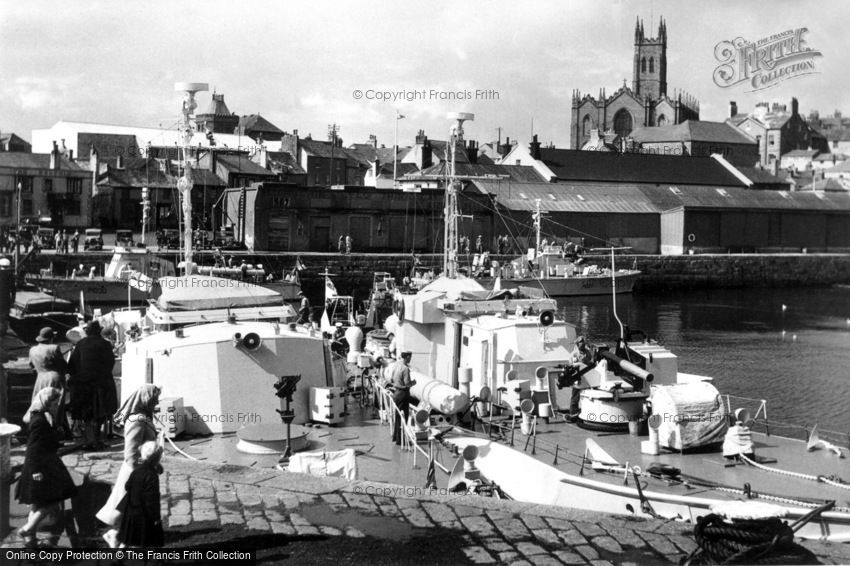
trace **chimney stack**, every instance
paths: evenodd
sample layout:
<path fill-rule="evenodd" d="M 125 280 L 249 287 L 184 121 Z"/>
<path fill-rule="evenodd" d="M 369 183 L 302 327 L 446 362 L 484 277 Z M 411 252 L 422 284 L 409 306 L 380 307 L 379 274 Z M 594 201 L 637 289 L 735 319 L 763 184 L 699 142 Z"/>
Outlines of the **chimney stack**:
<path fill-rule="evenodd" d="M 466 150 L 468 162 L 475 165 L 478 161 L 478 145 L 476 141 L 472 140 L 468 140 Z"/>
<path fill-rule="evenodd" d="M 732 118 L 736 116 L 738 112 L 738 110 L 737 105 L 735 101 L 730 101 L 729 104 L 729 117 Z"/>
<path fill-rule="evenodd" d="M 538 136 L 535 134 L 533 137 L 532 141 L 529 146 L 529 150 L 532 158 L 536 160 L 540 160 L 540 143 L 538 140 Z"/>
<path fill-rule="evenodd" d="M 50 154 L 50 161 L 49 168 L 52 170 L 56 170 L 60 169 L 60 164 L 61 162 L 59 150 L 56 141 L 53 141 L 53 148 Z"/>
<path fill-rule="evenodd" d="M 792 115 L 797 115 L 798 113 L 799 106 L 798 101 L 795 97 L 792 97 L 791 102 L 791 111 Z"/>

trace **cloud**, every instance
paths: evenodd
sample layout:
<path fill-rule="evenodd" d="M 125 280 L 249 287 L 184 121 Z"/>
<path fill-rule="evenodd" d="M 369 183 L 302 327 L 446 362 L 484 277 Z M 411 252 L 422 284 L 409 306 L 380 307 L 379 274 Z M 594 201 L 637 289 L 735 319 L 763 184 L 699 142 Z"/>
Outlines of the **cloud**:
<path fill-rule="evenodd" d="M 68 91 L 69 83 L 68 79 L 54 79 L 42 77 L 24 76 L 15 78 L 5 90 L 5 96 L 11 98 L 19 109 L 23 111 L 41 110 L 60 105 L 65 98 Z"/>

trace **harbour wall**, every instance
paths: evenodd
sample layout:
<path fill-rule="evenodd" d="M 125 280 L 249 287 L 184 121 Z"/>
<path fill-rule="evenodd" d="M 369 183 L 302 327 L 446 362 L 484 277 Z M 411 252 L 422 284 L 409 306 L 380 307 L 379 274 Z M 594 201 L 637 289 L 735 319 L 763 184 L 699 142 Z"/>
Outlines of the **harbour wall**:
<path fill-rule="evenodd" d="M 618 255 L 615 262 L 618 268 L 638 268 L 642 273 L 635 286 L 635 293 L 650 293 L 681 289 L 755 287 L 811 287 L 850 283 L 850 254 L 698 254 L 677 256 L 639 255 Z M 300 274 L 304 291 L 314 302 L 324 297 L 324 280 L 322 274 L 326 269 L 340 294 L 353 295 L 358 300 L 367 298 L 375 272 L 388 272 L 399 281 L 411 272 L 413 261 L 412 256 L 399 254 L 269 253 L 234 252 L 237 263 L 244 257 L 248 263 L 262 263 L 278 275 L 284 270 L 291 270 L 299 257 L 304 267 Z M 26 267 L 29 272 L 52 266 L 55 273 L 63 273 L 80 264 L 88 266 L 107 263 L 112 255 L 108 251 L 83 254 L 59 255 L 47 254 L 34 257 Z M 418 256 L 420 268 L 439 270 L 442 260 L 442 254 L 422 254 Z M 607 267 L 610 263 L 610 257 L 599 255 L 585 255 L 583 264 Z M 212 255 L 207 252 L 195 252 L 198 263 L 212 263 Z M 492 260 L 502 263 L 514 258 L 506 256 L 491 256 Z M 163 254 L 164 258 L 175 259 L 172 254 Z"/>

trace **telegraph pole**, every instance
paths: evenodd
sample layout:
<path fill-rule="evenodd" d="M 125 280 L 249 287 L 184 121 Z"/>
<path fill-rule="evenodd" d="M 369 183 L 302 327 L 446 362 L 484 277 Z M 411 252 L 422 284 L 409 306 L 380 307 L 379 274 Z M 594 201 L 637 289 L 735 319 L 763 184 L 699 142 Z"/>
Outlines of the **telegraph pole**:
<path fill-rule="evenodd" d="M 331 142 L 331 161 L 330 165 L 331 171 L 329 178 L 330 182 L 330 185 L 334 185 L 334 175 L 335 171 L 334 162 L 334 155 L 336 143 L 337 135 L 340 126 L 334 123 L 328 126 L 328 137 Z"/>

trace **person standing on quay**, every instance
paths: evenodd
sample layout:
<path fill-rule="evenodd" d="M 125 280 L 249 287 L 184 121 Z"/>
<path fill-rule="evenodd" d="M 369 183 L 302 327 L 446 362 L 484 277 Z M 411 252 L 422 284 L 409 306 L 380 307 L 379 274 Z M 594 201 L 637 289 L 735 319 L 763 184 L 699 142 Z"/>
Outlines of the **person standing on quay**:
<path fill-rule="evenodd" d="M 62 398 L 62 390 L 49 387 L 43 389 L 36 394 L 23 419 L 29 430 L 24 463 L 16 489 L 16 497 L 20 503 L 29 504 L 30 508 L 26 523 L 19 529 L 18 534 L 29 546 L 36 542 L 35 538 L 38 527 L 48 516 L 60 514 L 63 501 L 76 495 L 76 487 L 58 452 L 62 445 L 53 425 L 53 417 Z"/>
<path fill-rule="evenodd" d="M 59 403 L 54 426 L 61 434 L 67 433 L 67 422 L 65 418 L 64 403 L 64 394 L 66 390 L 66 376 L 68 368 L 59 346 L 53 343 L 55 338 L 55 331 L 50 327 L 43 327 L 36 339 L 37 344 L 29 349 L 29 356 L 30 364 L 37 373 L 37 377 L 33 391 L 32 400 L 42 389 L 50 387 L 58 389 L 63 392 L 63 399 Z"/>
<path fill-rule="evenodd" d="M 340 235 L 338 239 L 337 247 L 338 249 L 338 253 L 342 254 L 343 253 L 345 252 L 345 247 L 346 239 L 344 235 Z"/>
<path fill-rule="evenodd" d="M 110 417 L 117 410 L 117 394 L 112 373 L 115 359 L 111 343 L 101 336 L 102 328 L 99 322 L 95 320 L 89 323 L 85 329 L 86 336 L 77 343 L 68 363 L 71 377 L 69 381 L 71 414 L 74 419 L 83 421 L 85 429 L 85 443 L 83 448 L 94 450 L 104 447 L 101 437 L 101 427 L 106 418 Z"/>
<path fill-rule="evenodd" d="M 78 253 L 78 249 L 79 241 L 80 237 L 79 230 L 76 230 L 71 238 L 71 243 L 74 255 Z"/>
<path fill-rule="evenodd" d="M 164 543 L 164 536 L 161 519 L 159 477 L 163 470 L 160 462 L 163 450 L 157 442 L 149 441 L 141 445 L 139 465 L 130 475 L 126 484 L 126 495 L 121 505 L 122 518 L 116 541 L 122 545 L 132 547 L 162 547 Z"/>
<path fill-rule="evenodd" d="M 350 235 L 346 235 L 345 238 L 345 253 L 348 254 L 352 253 L 353 247 L 353 239 Z"/>
<path fill-rule="evenodd" d="M 145 443 L 157 440 L 157 433 L 154 423 L 153 413 L 159 401 L 161 389 L 153 384 L 144 384 L 128 398 L 127 398 L 115 415 L 114 422 L 124 428 L 124 460 L 119 471 L 109 498 L 102 508 L 96 514 L 97 519 L 107 525 L 110 529 L 102 536 L 113 549 L 118 546 L 118 529 L 121 525 L 122 511 L 119 506 L 126 492 L 126 486 L 132 473 L 142 463 L 141 448 Z"/>
<path fill-rule="evenodd" d="M 478 235 L 476 241 L 475 245 L 476 253 L 480 254 L 484 252 L 483 245 L 483 239 L 482 235 Z"/>

